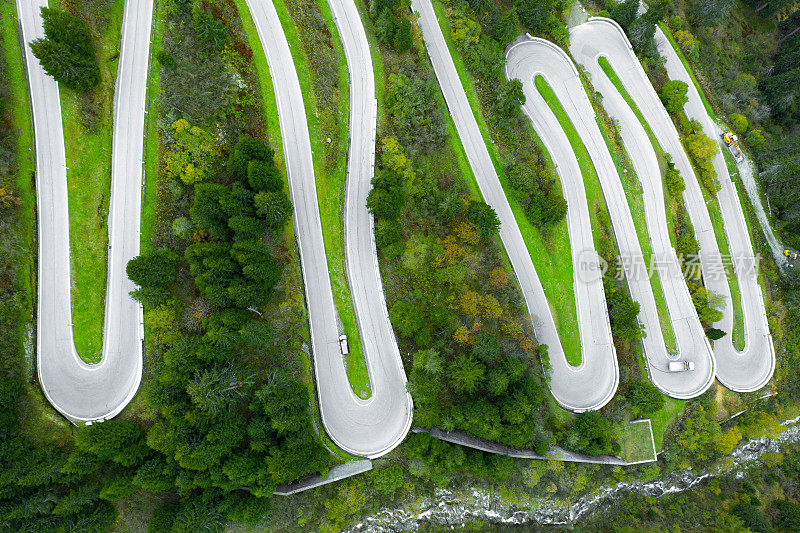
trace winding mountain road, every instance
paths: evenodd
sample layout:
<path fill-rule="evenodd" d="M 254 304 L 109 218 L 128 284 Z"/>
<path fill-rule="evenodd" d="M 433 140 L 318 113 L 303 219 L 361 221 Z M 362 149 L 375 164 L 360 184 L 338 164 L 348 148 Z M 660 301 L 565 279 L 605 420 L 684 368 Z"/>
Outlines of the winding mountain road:
<path fill-rule="evenodd" d="M 411 7 L 418 17 L 425 43 L 446 102 L 484 199 L 495 211 L 500 221 L 500 237 L 506 249 L 533 321 L 537 341 L 547 345 L 552 370 L 550 387 L 554 398 L 564 407 L 574 411 L 596 410 L 610 401 L 617 389 L 619 377 L 616 355 L 611 336 L 601 279 L 582 278 L 576 269 L 575 290 L 579 327 L 582 344 L 582 362 L 577 368 L 568 363 L 542 286 L 528 250 L 501 185 L 453 62 L 430 0 L 412 0 Z M 579 173 L 569 182 L 575 190 L 565 185 L 568 204 L 569 231 L 572 242 L 573 264 L 586 271 L 599 269 L 599 258 L 594 249 L 582 181 Z"/>
<path fill-rule="evenodd" d="M 605 105 L 614 111 L 625 114 L 618 93 L 597 64 L 598 56 L 606 57 L 654 133 L 661 147 L 670 154 L 685 183 L 684 200 L 700 246 L 700 263 L 705 284 L 711 290 L 723 296 L 727 304 L 723 311 L 723 319 L 714 325 L 730 334 L 714 342 L 717 378 L 727 387 L 738 392 L 756 391 L 768 382 L 774 370 L 775 355 L 765 313 L 763 297 L 755 275 L 755 260 L 735 186 L 730 180 L 722 153 L 718 151 L 714 162 L 722 187 L 718 196 L 728 240 L 740 289 L 745 331 L 745 349 L 739 353 L 733 346 L 730 333 L 734 324 L 730 289 L 706 204 L 698 181 L 672 121 L 650 83 L 621 28 L 611 19 L 593 18 L 588 22 L 572 29 L 571 36 L 573 54 L 592 72 L 593 80 L 609 100 Z M 685 108 L 689 117 L 700 119 L 705 131 L 714 136 L 715 130 L 689 77 L 661 30 L 657 28 L 656 37 L 660 51 L 667 56 L 667 67 L 670 78 L 686 81 L 689 87 L 689 102 Z M 642 130 L 637 130 L 627 114 L 627 137 L 635 136 L 637 145 L 643 150 L 647 141 Z M 639 172 L 640 179 L 645 179 L 649 172 Z M 631 152 L 637 154 L 636 161 L 643 152 Z"/>
<path fill-rule="evenodd" d="M 721 148 L 717 127 L 704 107 L 697 89 L 674 49 L 661 29 L 657 26 L 655 37 L 659 52 L 666 60 L 666 67 L 669 78 L 684 81 L 688 86 L 688 101 L 684 108 L 689 119 L 696 119 L 701 123 L 706 134 L 717 141 L 718 148 L 713 163 L 722 188 L 717 195 L 735 273 L 740 289 L 745 332 L 745 348 L 741 351 L 735 350 L 730 334 L 715 342 L 714 351 L 718 361 L 717 379 L 729 389 L 739 392 L 750 392 L 760 389 L 771 379 L 775 366 L 775 351 L 767 319 L 763 293 L 757 278 L 757 262 L 736 186 L 731 179 Z M 717 328 L 730 332 L 733 326 L 733 310 L 731 305 L 727 305 L 723 312 L 723 319 L 715 324 Z M 712 280 L 712 290 L 718 291 L 718 286 L 727 281 L 724 275 L 721 280 Z"/>
<path fill-rule="evenodd" d="M 351 87 L 351 149 L 348 166 L 347 216 L 345 225 L 348 272 L 372 389 L 372 396 L 366 400 L 358 398 L 350 387 L 338 341 L 337 316 L 324 247 L 308 128 L 300 85 L 292 56 L 275 8 L 270 0 L 247 0 L 273 78 L 290 189 L 295 211 L 295 221 L 308 306 L 314 364 L 322 420 L 328 434 L 338 446 L 352 454 L 373 458 L 383 455 L 401 443 L 410 428 L 412 415 L 411 398 L 405 387 L 406 379 L 385 306 L 373 239 L 372 222 L 366 209 L 366 197 L 372 175 L 376 116 L 370 56 L 363 28 L 352 0 L 332 0 L 331 6 L 341 32 L 350 69 Z"/>
<path fill-rule="evenodd" d="M 546 40 L 536 38 L 512 45 L 507 52 L 507 77 L 520 79 L 526 98 L 524 106 L 536 129 L 554 160 L 565 189 L 582 187 L 582 175 L 570 143 L 550 108 L 535 86 L 534 80 L 538 74 L 546 79 L 588 151 L 599 180 L 610 216 L 630 292 L 634 300 L 640 304 L 639 320 L 645 327 L 644 350 L 650 369 L 651 380 L 663 391 L 676 398 L 692 398 L 707 390 L 714 378 L 714 364 L 710 346 L 694 310 L 676 255 L 669 245 L 663 208 L 663 195 L 655 193 L 645 197 L 652 202 L 647 212 L 663 222 L 662 232 L 655 232 L 656 224 L 649 225 L 654 256 L 658 259 L 661 283 L 670 314 L 678 352 L 677 357 L 669 354 L 666 348 L 653 292 L 632 215 L 621 180 L 595 119 L 594 111 L 572 61 L 560 47 Z M 668 372 L 668 363 L 675 359 L 694 362 L 695 370 L 690 372 Z M 661 177 L 654 153 L 650 163 L 655 163 L 657 184 L 650 187 L 661 193 Z"/>
<path fill-rule="evenodd" d="M 35 138 L 37 194 L 39 235 L 38 265 L 37 357 L 39 380 L 46 397 L 55 408 L 73 422 L 97 421 L 115 416 L 127 405 L 137 392 L 142 377 L 142 307 L 128 295 L 135 287 L 126 274 L 127 261 L 139 254 L 143 140 L 145 100 L 153 6 L 153 0 L 127 0 L 124 9 L 121 46 L 115 94 L 111 190 L 108 227 L 109 233 L 108 266 L 102 358 L 100 363 L 91 365 L 84 363 L 77 354 L 73 340 L 71 296 L 69 228 L 66 163 L 58 85 L 42 68 L 28 46 L 31 41 L 44 36 L 40 8 L 47 6 L 47 0 L 17 0 L 31 100 Z"/>

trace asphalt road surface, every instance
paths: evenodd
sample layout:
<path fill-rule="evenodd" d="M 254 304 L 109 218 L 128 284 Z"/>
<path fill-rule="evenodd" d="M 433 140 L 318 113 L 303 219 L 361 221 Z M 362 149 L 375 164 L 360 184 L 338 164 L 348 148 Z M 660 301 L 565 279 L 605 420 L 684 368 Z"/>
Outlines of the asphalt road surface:
<path fill-rule="evenodd" d="M 39 379 L 46 397 L 55 408 L 74 422 L 108 419 L 119 413 L 138 391 L 142 373 L 142 308 L 128 295 L 135 287 L 124 272 L 128 261 L 139 254 L 144 114 L 153 1 L 149 0 L 128 0 L 125 4 L 122 31 L 122 41 L 115 94 L 111 194 L 108 226 L 109 232 L 108 267 L 102 361 L 90 366 L 79 358 L 74 346 L 71 314 L 69 224 L 65 152 L 58 84 L 45 73 L 27 45 L 30 41 L 43 36 L 40 8 L 47 5 L 46 0 L 16 0 L 22 30 L 32 106 L 35 137 L 39 243 L 37 342 L 37 355 Z"/>
<path fill-rule="evenodd" d="M 666 300 L 670 307 L 679 359 L 695 362 L 695 372 L 668 372 L 668 362 L 674 359 L 666 350 L 654 296 L 629 205 L 618 173 L 595 119 L 595 114 L 573 63 L 561 48 L 544 39 L 534 39 L 514 44 L 507 52 L 507 77 L 522 80 L 526 98 L 525 109 L 555 162 L 566 191 L 581 186 L 582 176 L 573 151 L 567 138 L 549 107 L 536 88 L 533 80 L 540 74 L 546 79 L 584 144 L 595 168 L 609 212 L 628 286 L 634 300 L 640 304 L 639 320 L 645 327 L 644 350 L 654 383 L 666 393 L 677 398 L 691 398 L 704 392 L 713 381 L 714 367 L 710 349 L 685 287 L 675 254 L 667 248 L 659 257 L 659 266 L 666 266 L 662 282 Z M 657 177 L 660 187 L 660 172 Z M 571 238 L 574 250 L 575 240 Z"/>
<path fill-rule="evenodd" d="M 689 119 L 696 119 L 702 124 L 704 132 L 718 143 L 718 150 L 713 162 L 722 188 L 717 195 L 731 256 L 741 295 L 741 303 L 745 332 L 745 346 L 743 351 L 737 351 L 731 343 L 731 334 L 715 342 L 714 352 L 718 362 L 717 379 L 729 389 L 739 392 L 750 392 L 760 389 L 771 379 L 775 365 L 775 353 L 766 315 L 763 293 L 756 277 L 756 260 L 736 187 L 730 177 L 723 154 L 718 129 L 704 107 L 698 91 L 676 53 L 660 28 L 656 28 L 655 37 L 659 52 L 666 60 L 666 68 L 670 79 L 677 79 L 688 83 L 688 101 L 684 108 Z M 727 305 L 722 320 L 714 325 L 718 328 L 730 333 L 733 323 L 733 310 L 731 305 Z M 709 286 L 719 293 L 721 284 L 727 285 L 725 276 L 721 276 L 721 280 L 714 280 Z"/>
<path fill-rule="evenodd" d="M 412 0 L 411 9 L 419 15 L 419 22 L 431 61 L 462 143 L 484 199 L 495 210 L 501 223 L 500 234 L 533 320 L 537 341 L 548 346 L 549 359 L 552 366 L 551 390 L 555 399 L 564 407 L 576 411 L 598 409 L 610 401 L 617 389 L 619 378 L 616 356 L 611 337 L 602 285 L 598 278 L 588 283 L 575 274 L 575 290 L 582 347 L 582 361 L 579 367 L 572 367 L 566 359 L 545 294 L 522 236 L 503 190 L 459 78 L 431 4 L 429 0 Z M 580 191 L 565 191 L 577 203 L 569 205 L 570 237 L 577 239 L 573 243 L 573 259 L 584 263 L 586 268 L 597 266 L 598 258 L 593 248 L 590 230 L 586 233 L 588 226 L 588 212 L 579 173 Z"/>
<path fill-rule="evenodd" d="M 645 340 L 649 373 L 653 382 L 666 393 L 679 398 L 687 396 L 694 384 L 695 390 L 700 390 L 705 382 L 693 374 L 699 373 L 698 358 L 713 359 L 711 350 L 690 295 L 675 250 L 670 241 L 661 173 L 655 151 L 644 129 L 631 109 L 600 67 L 597 58 L 606 54 L 606 48 L 598 49 L 597 37 L 592 31 L 595 26 L 606 23 L 596 21 L 574 28 L 571 37 L 571 50 L 576 61 L 586 68 L 594 86 L 603 96 L 603 106 L 612 118 L 617 121 L 624 144 L 640 182 L 644 201 L 645 215 L 650 241 L 672 328 L 676 338 L 678 352 L 673 355 L 654 345 L 648 346 Z M 676 359 L 692 361 L 696 364 L 694 372 L 672 373 L 666 371 L 668 362 Z"/>
<path fill-rule="evenodd" d="M 412 414 L 410 397 L 398 350 L 386 312 L 372 234 L 372 222 L 365 206 L 373 167 L 375 119 L 374 83 L 364 31 L 352 0 L 340 0 L 331 3 L 345 45 L 351 80 L 351 150 L 348 166 L 346 236 L 348 272 L 372 388 L 372 396 L 366 400 L 358 398 L 350 387 L 338 341 L 337 314 L 334 303 L 320 220 L 308 128 L 300 85 L 287 41 L 273 4 L 268 0 L 247 0 L 269 65 L 274 84 L 292 201 L 295 207 L 295 227 L 297 232 L 309 314 L 315 370 L 322 420 L 328 434 L 338 446 L 352 454 L 373 458 L 385 454 L 401 442 L 410 428 Z"/>

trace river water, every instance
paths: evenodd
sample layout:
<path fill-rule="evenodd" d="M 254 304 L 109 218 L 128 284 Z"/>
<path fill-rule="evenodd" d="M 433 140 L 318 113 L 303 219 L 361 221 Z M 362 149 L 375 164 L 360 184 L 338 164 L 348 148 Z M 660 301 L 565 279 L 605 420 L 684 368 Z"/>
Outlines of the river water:
<path fill-rule="evenodd" d="M 381 533 L 415 531 L 424 525 L 459 526 L 475 521 L 487 521 L 494 524 L 515 525 L 558 525 L 574 523 L 590 515 L 597 509 L 606 507 L 618 497 L 630 492 L 636 492 L 649 496 L 656 497 L 688 490 L 707 478 L 733 472 L 743 472 L 755 465 L 758 458 L 764 453 L 780 451 L 783 446 L 800 441 L 800 423 L 795 419 L 784 423 L 788 428 L 773 439 L 767 438 L 752 440 L 738 446 L 731 454 L 731 460 L 708 471 L 697 472 L 690 469 L 675 471 L 653 481 L 622 482 L 598 488 L 586 495 L 572 501 L 553 498 L 533 498 L 526 504 L 525 508 L 506 502 L 500 494 L 481 489 L 461 490 L 437 489 L 432 497 L 421 498 L 409 508 L 383 509 L 371 516 L 366 517 L 348 531 L 352 533 Z"/>

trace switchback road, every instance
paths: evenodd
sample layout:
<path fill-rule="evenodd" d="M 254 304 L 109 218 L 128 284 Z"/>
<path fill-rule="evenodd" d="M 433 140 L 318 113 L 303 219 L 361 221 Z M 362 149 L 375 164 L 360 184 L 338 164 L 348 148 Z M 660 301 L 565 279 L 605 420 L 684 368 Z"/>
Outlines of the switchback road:
<path fill-rule="evenodd" d="M 674 333 L 678 352 L 677 357 L 670 355 L 666 348 L 648 270 L 646 268 L 632 215 L 621 180 L 595 119 L 595 114 L 573 63 L 562 49 L 549 41 L 534 38 L 514 45 L 507 52 L 507 77 L 522 80 L 526 98 L 524 106 L 555 162 L 565 190 L 582 186 L 582 176 L 570 143 L 548 105 L 535 87 L 534 78 L 541 74 L 548 82 L 587 150 L 598 177 L 608 209 L 630 292 L 634 300 L 640 304 L 639 321 L 644 324 L 646 333 L 643 343 L 652 381 L 664 392 L 676 398 L 692 398 L 707 390 L 714 378 L 714 365 L 710 347 L 695 312 L 676 257 L 670 246 L 663 212 L 663 196 L 656 194 L 645 196 L 651 202 L 647 212 L 663 220 L 663 232 L 655 232 L 656 222 L 649 226 L 652 247 L 664 274 L 660 278 Z M 690 372 L 668 372 L 668 363 L 675 359 L 694 362 L 695 370 Z M 661 177 L 659 171 L 655 176 L 661 192 Z M 643 141 L 650 144 L 642 129 Z M 658 166 L 653 155 L 656 173 Z"/>
<path fill-rule="evenodd" d="M 328 434 L 338 446 L 352 454 L 373 458 L 385 454 L 401 442 L 410 428 L 412 414 L 410 397 L 405 387 L 406 382 L 396 343 L 388 321 L 372 238 L 372 222 L 366 210 L 366 198 L 372 173 L 375 122 L 374 85 L 363 29 L 354 26 L 361 23 L 352 0 L 332 2 L 348 57 L 351 81 L 351 151 L 348 166 L 348 198 L 346 223 L 348 274 L 353 276 L 350 282 L 373 393 L 367 401 L 358 398 L 350 387 L 338 341 L 337 312 L 334 303 L 321 226 L 308 128 L 300 85 L 292 56 L 275 8 L 270 0 L 247 0 L 266 56 L 274 83 L 286 164 L 292 198 L 308 307 L 315 372 L 322 420 Z"/>
<path fill-rule="evenodd" d="M 684 108 L 689 119 L 699 120 L 706 134 L 717 141 L 718 147 L 713 163 L 722 188 L 717 195 L 734 270 L 739 284 L 745 332 L 745 345 L 742 351 L 735 350 L 730 334 L 715 342 L 714 350 L 718 361 L 717 377 L 722 384 L 736 392 L 750 392 L 760 389 L 771 379 L 775 366 L 775 353 L 767 319 L 763 293 L 756 274 L 758 266 L 736 186 L 731 179 L 721 148 L 716 126 L 703 105 L 701 98 L 689 74 L 661 29 L 657 27 L 655 37 L 659 52 L 666 60 L 666 69 L 670 78 L 684 81 L 688 86 L 688 101 Z M 733 327 L 733 310 L 729 299 L 724 311 L 724 318 L 714 326 L 730 333 Z M 715 292 L 721 292 L 723 285 L 727 286 L 726 276 L 718 276 L 707 283 Z"/>
<path fill-rule="evenodd" d="M 126 274 L 127 262 L 139 254 L 144 113 L 153 4 L 152 0 L 127 0 L 124 9 L 121 46 L 114 105 L 112 171 L 108 229 L 109 233 L 108 266 L 102 360 L 94 365 L 85 364 L 77 354 L 73 340 L 71 298 L 69 227 L 66 164 L 58 84 L 40 68 L 27 43 L 44 36 L 40 8 L 48 5 L 46 0 L 17 0 L 32 105 L 35 140 L 39 239 L 38 262 L 37 353 L 39 379 L 45 395 L 52 405 L 73 422 L 101 420 L 116 416 L 137 393 L 142 373 L 142 308 L 129 294 L 135 287 Z"/>
<path fill-rule="evenodd" d="M 728 242 L 734 259 L 740 288 L 746 339 L 745 351 L 739 353 L 733 348 L 731 337 L 733 314 L 730 289 L 723 266 L 723 262 L 705 201 L 696 176 L 680 141 L 678 132 L 643 70 L 621 28 L 611 19 L 593 18 L 588 22 L 573 29 L 571 35 L 573 55 L 591 71 L 593 81 L 608 100 L 605 105 L 622 117 L 626 115 L 617 92 L 597 64 L 598 56 L 605 56 L 653 132 L 662 149 L 670 154 L 685 183 L 684 200 L 700 246 L 700 262 L 706 286 L 726 300 L 723 320 L 714 325 L 729 334 L 714 343 L 717 377 L 729 388 L 741 392 L 757 390 L 768 382 L 774 369 L 774 351 L 766 320 L 762 295 L 752 268 L 755 261 L 735 188 L 730 181 L 722 154 L 718 153 L 714 163 L 723 188 L 718 197 L 723 213 Z M 670 78 L 688 81 L 690 102 L 685 109 L 690 118 L 706 113 L 687 72 L 658 28 L 657 39 L 661 53 L 667 55 L 667 65 Z M 646 149 L 642 129 L 637 135 L 629 114 L 622 133 L 629 138 L 636 137 L 636 146 Z M 704 121 L 704 130 L 713 136 L 715 129 Z M 641 152 L 634 152 L 633 160 L 646 158 Z M 640 179 L 646 180 L 648 173 L 639 172 Z"/>
<path fill-rule="evenodd" d="M 598 409 L 610 401 L 617 389 L 619 378 L 616 355 L 611 338 L 602 283 L 597 279 L 587 282 L 575 273 L 575 291 L 582 348 L 582 363 L 576 368 L 567 362 L 548 302 L 528 250 L 501 185 L 453 62 L 430 0 L 412 0 L 411 8 L 417 14 L 427 49 L 448 107 L 484 199 L 496 212 L 500 221 L 500 237 L 506 249 L 533 321 L 537 341 L 548 346 L 549 359 L 552 366 L 551 390 L 555 399 L 564 407 L 576 411 Z M 584 263 L 585 268 L 596 266 L 599 260 L 594 248 L 588 221 L 585 195 L 581 182 L 579 190 L 565 192 L 574 203 L 569 204 L 568 212 L 574 264 Z"/>

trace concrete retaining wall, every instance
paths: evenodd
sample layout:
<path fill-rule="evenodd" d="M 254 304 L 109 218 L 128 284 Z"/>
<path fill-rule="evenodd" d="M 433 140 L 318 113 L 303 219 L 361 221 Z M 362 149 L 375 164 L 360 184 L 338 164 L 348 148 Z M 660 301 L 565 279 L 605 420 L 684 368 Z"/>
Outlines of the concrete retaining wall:
<path fill-rule="evenodd" d="M 537 454 L 534 450 L 510 447 L 499 443 L 473 437 L 462 431 L 445 431 L 435 427 L 429 430 L 416 427 L 411 432 L 418 433 L 427 433 L 437 439 L 490 453 L 506 455 L 514 458 L 548 460 L 548 459 L 562 461 L 627 466 L 640 463 L 630 463 L 619 457 L 606 455 L 593 456 L 556 447 L 552 447 L 546 456 Z"/>
<path fill-rule="evenodd" d="M 276 495 L 287 496 L 327 484 L 368 471 L 372 469 L 372 462 L 368 459 L 351 461 L 332 467 L 329 471 L 327 477 L 323 477 L 319 475 L 314 475 L 289 484 L 280 484 L 274 494 Z"/>

